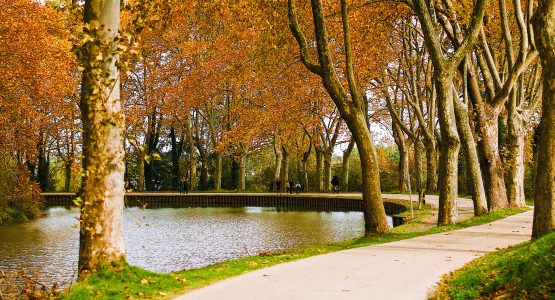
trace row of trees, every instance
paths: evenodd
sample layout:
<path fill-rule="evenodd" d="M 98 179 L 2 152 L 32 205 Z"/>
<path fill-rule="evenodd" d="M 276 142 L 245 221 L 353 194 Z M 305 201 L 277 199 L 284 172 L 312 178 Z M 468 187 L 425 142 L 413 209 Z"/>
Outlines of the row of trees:
<path fill-rule="evenodd" d="M 553 9 L 553 1 L 541 0 L 537 9 L 533 1 L 465 2 L 410 0 L 401 2 L 333 1 L 195 1 L 184 4 L 178 1 L 86 1 L 83 8 L 75 2 L 37 3 L 19 0 L 4 3 L 9 9 L 1 16 L 8 24 L 0 30 L 0 45 L 1 147 L 0 155 L 11 163 L 14 176 L 33 177 L 44 191 L 49 187 L 49 166 L 62 166 L 58 186 L 64 190 L 79 190 L 82 208 L 80 270 L 91 270 L 103 262 L 124 257 L 121 213 L 124 190 L 177 190 L 185 178 L 193 190 L 233 188 L 245 190 L 247 176 L 255 177 L 267 171 L 267 189 L 276 181 L 293 179 L 312 191 L 329 191 L 332 172 L 332 156 L 342 144 L 341 176 L 345 190 L 349 181 L 349 157 L 356 148 L 360 162 L 361 191 L 366 202 L 365 225 L 366 234 L 388 231 L 381 196 L 380 172 L 381 150 L 375 146 L 378 136 L 388 131 L 398 150 L 398 187 L 402 192 L 406 187 L 409 161 L 413 161 L 414 185 L 419 192 L 440 192 L 439 225 L 457 221 L 456 201 L 462 164 L 472 193 L 476 215 L 504 207 L 525 205 L 524 185 L 527 161 L 533 161 L 532 137 L 537 136 L 538 181 L 534 237 L 553 229 L 553 169 L 549 158 L 552 152 L 552 98 L 550 40 L 553 30 L 541 22 Z M 264 168 L 248 166 L 271 153 L 273 162 Z M 15 17 L 24 13 L 34 17 L 24 21 Z M 14 180 L 5 189 L 18 190 Z M 533 131 L 542 114 L 539 130 Z"/>

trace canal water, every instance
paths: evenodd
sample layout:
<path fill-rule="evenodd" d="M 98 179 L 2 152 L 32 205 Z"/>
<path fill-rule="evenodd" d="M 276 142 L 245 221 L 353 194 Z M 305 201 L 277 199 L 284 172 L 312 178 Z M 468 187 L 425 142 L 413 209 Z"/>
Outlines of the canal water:
<path fill-rule="evenodd" d="M 217 262 L 255 255 L 262 252 L 269 252 L 313 244 L 340 241 L 360 237 L 363 233 L 363 214 L 358 212 L 280 212 L 273 208 L 246 207 L 244 208 L 192 208 L 170 209 L 144 209 L 132 208 L 124 210 L 124 233 L 128 262 L 152 271 L 167 272 L 203 267 Z M 61 208 L 51 208 L 46 217 L 23 224 L 0 226 L 0 270 L 23 269 L 42 282 L 51 284 L 56 282 L 65 287 L 76 279 L 78 251 L 78 211 Z"/>

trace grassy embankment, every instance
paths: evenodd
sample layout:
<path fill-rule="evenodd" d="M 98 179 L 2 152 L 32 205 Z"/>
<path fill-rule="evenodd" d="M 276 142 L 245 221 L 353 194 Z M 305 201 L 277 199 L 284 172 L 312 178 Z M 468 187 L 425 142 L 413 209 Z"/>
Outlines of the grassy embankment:
<path fill-rule="evenodd" d="M 415 211 L 415 218 L 408 223 L 392 229 L 390 233 L 361 238 L 342 242 L 309 246 L 301 248 L 269 253 L 263 253 L 257 256 L 219 263 L 202 268 L 166 274 L 160 274 L 144 270 L 138 267 L 121 264 L 106 267 L 71 286 L 69 290 L 60 296 L 61 299 L 138 299 L 142 298 L 163 299 L 184 293 L 192 289 L 199 288 L 218 281 L 250 271 L 311 256 L 347 249 L 411 238 L 423 235 L 436 233 L 469 227 L 494 221 L 504 217 L 525 211 L 527 209 L 509 209 L 497 211 L 452 225 L 439 227 L 429 227 L 432 210 L 428 208 Z"/>
<path fill-rule="evenodd" d="M 527 242 L 511 247 L 490 253 L 466 265 L 462 268 L 447 275 L 442 279 L 434 296 L 437 299 L 555 299 L 555 231 L 533 242 Z"/>

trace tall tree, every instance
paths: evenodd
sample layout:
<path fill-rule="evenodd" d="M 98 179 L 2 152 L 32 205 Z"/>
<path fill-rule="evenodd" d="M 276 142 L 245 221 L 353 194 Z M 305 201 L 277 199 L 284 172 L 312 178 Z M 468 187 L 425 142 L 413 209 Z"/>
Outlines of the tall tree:
<path fill-rule="evenodd" d="M 121 110 L 119 70 L 117 66 L 118 58 L 118 34 L 120 19 L 120 0 L 86 0 L 84 10 L 84 31 L 76 52 L 83 66 L 83 76 L 80 106 L 83 125 L 83 161 L 84 175 L 79 196 L 81 200 L 79 261 L 78 266 L 80 277 L 104 264 L 125 259 L 125 251 L 123 235 L 124 173 L 124 149 L 122 132 L 124 120 Z"/>
<path fill-rule="evenodd" d="M 540 124 L 540 140 L 538 150 L 538 162 L 535 199 L 534 218 L 532 236 L 534 238 L 538 238 L 554 230 L 555 226 L 555 114 L 555 0 L 540 0 L 533 22 L 535 37 L 535 45 L 539 53 L 541 60 L 543 81 L 542 112 L 542 116 Z"/>
<path fill-rule="evenodd" d="M 487 0 L 479 0 L 475 3 L 467 33 L 463 41 L 453 54 L 447 55 L 442 44 L 435 22 L 435 7 L 423 0 L 416 0 L 408 2 L 415 12 L 420 22 L 424 40 L 434 68 L 433 78 L 438 100 L 438 116 L 441 130 L 440 163 L 439 176 L 440 180 L 439 189 L 439 206 L 438 225 L 453 224 L 456 220 L 458 214 L 456 204 L 458 189 L 457 181 L 458 167 L 458 156 L 460 148 L 460 140 L 456 125 L 452 84 L 456 69 L 474 44 L 477 39 L 483 20 L 483 16 L 486 8 Z"/>
<path fill-rule="evenodd" d="M 312 0 L 311 2 L 314 30 L 316 41 L 318 62 L 313 61 L 310 55 L 307 41 L 299 26 L 295 4 L 295 0 L 288 0 L 288 13 L 290 24 L 290 28 L 300 48 L 301 61 L 313 73 L 320 76 L 324 86 L 339 110 L 341 115 L 355 139 L 361 162 L 362 171 L 364 208 L 365 230 L 366 234 L 386 232 L 389 230 L 387 224 L 384 207 L 382 202 L 378 164 L 370 130 L 367 124 L 365 107 L 355 79 L 350 41 L 346 0 L 341 0 L 341 14 L 346 65 L 345 72 L 348 83 L 348 93 L 338 75 L 330 51 L 328 31 L 324 21 L 323 4 L 321 0 Z"/>

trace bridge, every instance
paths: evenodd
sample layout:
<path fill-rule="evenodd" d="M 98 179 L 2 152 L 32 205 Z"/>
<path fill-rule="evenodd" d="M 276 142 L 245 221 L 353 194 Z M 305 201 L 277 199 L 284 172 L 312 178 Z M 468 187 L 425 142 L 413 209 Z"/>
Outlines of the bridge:
<path fill-rule="evenodd" d="M 359 194 L 289 194 L 283 193 L 279 194 L 273 193 L 194 193 L 184 194 L 172 192 L 133 192 L 125 194 L 125 207 L 161 208 L 211 207 L 274 207 L 282 211 L 292 210 L 311 211 L 363 211 L 364 202 Z M 67 207 L 74 206 L 75 193 L 41 193 L 43 200 L 48 207 L 62 206 Z M 407 211 L 407 207 L 398 200 L 384 199 L 384 206 L 387 214 L 392 216 Z"/>

